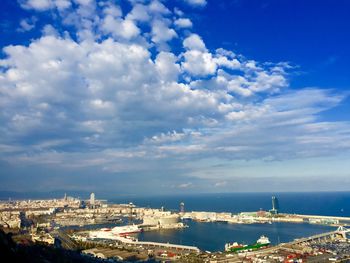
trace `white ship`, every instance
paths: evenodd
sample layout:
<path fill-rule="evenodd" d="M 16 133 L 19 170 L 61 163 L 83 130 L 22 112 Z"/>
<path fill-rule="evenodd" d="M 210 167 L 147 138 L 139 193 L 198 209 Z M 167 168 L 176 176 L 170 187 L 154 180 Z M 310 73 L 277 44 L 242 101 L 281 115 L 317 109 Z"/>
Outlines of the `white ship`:
<path fill-rule="evenodd" d="M 261 236 L 260 237 L 257 241 L 257 244 L 270 244 L 270 242 L 269 238 L 263 235 Z"/>
<path fill-rule="evenodd" d="M 131 234 L 138 233 L 142 231 L 142 228 L 140 228 L 136 225 L 128 225 L 126 226 L 119 226 L 112 228 L 103 228 L 97 231 L 91 231 L 89 234 L 90 238 L 110 239 L 118 239 L 118 237 L 123 237 L 127 236 Z"/>

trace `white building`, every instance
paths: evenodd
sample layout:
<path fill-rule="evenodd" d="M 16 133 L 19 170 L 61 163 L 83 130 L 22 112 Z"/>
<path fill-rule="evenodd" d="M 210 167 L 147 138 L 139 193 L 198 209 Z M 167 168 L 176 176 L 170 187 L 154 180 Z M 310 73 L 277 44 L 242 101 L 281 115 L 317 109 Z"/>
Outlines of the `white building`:
<path fill-rule="evenodd" d="M 94 209 L 95 205 L 95 195 L 96 194 L 92 193 L 90 195 L 90 204 Z"/>

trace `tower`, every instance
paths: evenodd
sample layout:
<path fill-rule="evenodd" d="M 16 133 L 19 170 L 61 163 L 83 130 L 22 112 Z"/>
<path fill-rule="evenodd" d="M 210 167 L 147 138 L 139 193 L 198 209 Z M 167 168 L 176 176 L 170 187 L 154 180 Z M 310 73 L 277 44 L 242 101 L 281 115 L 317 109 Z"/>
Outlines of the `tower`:
<path fill-rule="evenodd" d="M 272 197 L 272 209 L 270 211 L 271 214 L 278 214 L 279 207 L 279 203 L 277 197 L 273 196 Z"/>
<path fill-rule="evenodd" d="M 91 208 L 95 208 L 95 195 L 96 194 L 92 193 L 90 195 L 90 204 Z"/>
<path fill-rule="evenodd" d="M 183 213 L 181 214 L 185 213 L 185 206 L 184 202 L 181 202 L 180 205 L 180 210 L 179 208 L 180 213 Z"/>
<path fill-rule="evenodd" d="M 133 210 L 134 204 L 131 202 L 130 201 L 128 205 L 129 211 L 128 224 L 131 224 L 133 221 L 133 215 L 134 211 Z"/>

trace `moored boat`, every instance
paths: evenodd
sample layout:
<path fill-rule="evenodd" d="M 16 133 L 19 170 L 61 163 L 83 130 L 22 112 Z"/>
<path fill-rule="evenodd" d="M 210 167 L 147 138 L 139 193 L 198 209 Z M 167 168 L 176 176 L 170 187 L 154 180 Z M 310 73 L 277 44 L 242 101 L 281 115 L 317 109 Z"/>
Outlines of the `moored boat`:
<path fill-rule="evenodd" d="M 126 226 L 119 226 L 112 228 L 103 228 L 99 230 L 95 231 L 91 231 L 89 234 L 90 238 L 113 239 L 118 239 L 118 237 L 123 237 L 127 236 L 131 234 L 135 234 L 141 232 L 142 232 L 143 229 L 136 225 L 128 225 Z"/>
<path fill-rule="evenodd" d="M 225 244 L 225 251 L 228 252 L 234 252 L 238 253 L 241 252 L 252 251 L 268 247 L 270 245 L 270 241 L 269 240 L 266 236 L 262 235 L 257 241 L 255 244 L 248 244 L 250 245 L 244 244 L 240 244 L 236 242 L 232 243 L 229 243 Z"/>

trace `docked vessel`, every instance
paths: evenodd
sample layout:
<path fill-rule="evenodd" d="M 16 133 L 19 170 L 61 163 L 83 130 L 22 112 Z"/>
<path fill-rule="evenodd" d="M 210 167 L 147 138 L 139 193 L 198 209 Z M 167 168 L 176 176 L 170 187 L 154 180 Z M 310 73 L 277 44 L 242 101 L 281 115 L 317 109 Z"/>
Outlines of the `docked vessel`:
<path fill-rule="evenodd" d="M 268 247 L 270 244 L 269 238 L 263 235 L 257 240 L 258 241 L 254 244 L 246 245 L 237 243 L 237 242 L 225 244 L 225 251 L 228 252 L 237 252 L 235 253 L 243 252 L 252 251 Z"/>
<path fill-rule="evenodd" d="M 90 234 L 90 238 L 113 239 L 115 238 L 113 237 L 124 237 L 131 234 L 138 233 L 142 231 L 142 228 L 140 228 L 136 225 L 129 225 L 127 226 L 119 226 L 112 228 L 103 228 L 97 231 L 91 231 Z"/>

